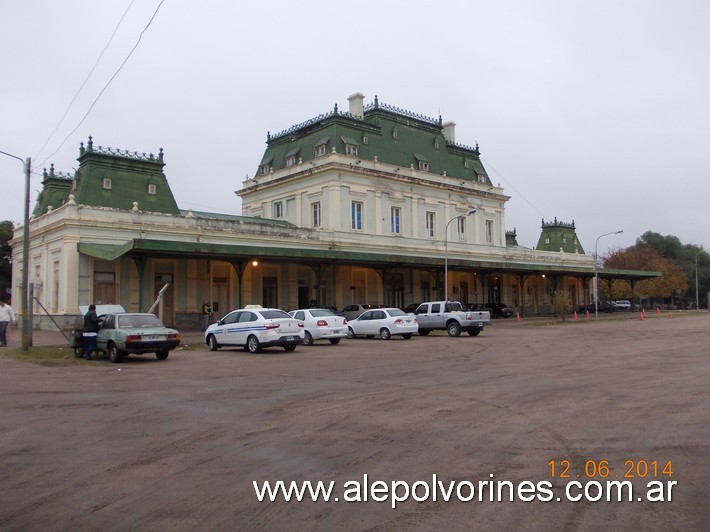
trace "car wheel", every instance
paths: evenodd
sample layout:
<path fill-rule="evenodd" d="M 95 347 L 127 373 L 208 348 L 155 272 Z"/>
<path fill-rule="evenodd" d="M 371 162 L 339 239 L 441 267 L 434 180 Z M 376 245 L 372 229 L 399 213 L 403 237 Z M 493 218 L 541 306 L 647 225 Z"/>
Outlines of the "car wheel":
<path fill-rule="evenodd" d="M 347 336 L 349 339 L 353 339 L 355 336 L 355 334 L 352 328 L 348 327 L 347 334 Z"/>
<path fill-rule="evenodd" d="M 77 358 L 82 358 L 83 354 L 83 347 L 75 347 L 74 350 L 74 356 Z"/>
<path fill-rule="evenodd" d="M 334 345 L 335 345 L 339 344 L 341 339 L 339 338 L 332 338 L 331 340 L 330 338 L 330 343 Z"/>
<path fill-rule="evenodd" d="M 209 349 L 210 351 L 214 351 L 218 350 L 220 346 L 219 345 L 214 335 L 210 335 L 208 338 L 208 343 Z"/>
<path fill-rule="evenodd" d="M 412 338 L 412 334 L 410 333 L 406 333 L 408 334 L 403 334 L 402 337 L 406 340 L 408 340 Z"/>
<path fill-rule="evenodd" d="M 294 351 L 296 349 L 296 345 L 287 345 L 285 346 L 284 347 L 285 351 L 290 352 Z"/>
<path fill-rule="evenodd" d="M 471 328 L 467 329 L 468 334 L 471 336 L 478 336 L 480 333 L 481 329 L 477 327 L 473 328 Z"/>
<path fill-rule="evenodd" d="M 420 334 L 418 335 L 424 336 L 428 335 L 430 332 L 430 330 L 424 329 L 419 329 L 418 333 Z"/>
<path fill-rule="evenodd" d="M 163 360 L 167 359 L 169 355 L 169 351 L 167 350 L 163 350 L 155 353 L 158 360 Z"/>
<path fill-rule="evenodd" d="M 389 340 L 391 337 L 391 332 L 386 328 L 382 328 L 380 331 L 380 335 L 381 339 L 385 340 Z"/>
<path fill-rule="evenodd" d="M 259 341 L 255 336 L 252 335 L 248 337 L 246 346 L 248 351 L 251 353 L 257 353 L 261 351 L 261 347 Z"/>
<path fill-rule="evenodd" d="M 457 337 L 460 335 L 461 331 L 461 327 L 458 322 L 452 321 L 447 326 L 447 330 L 450 337 Z"/>
<path fill-rule="evenodd" d="M 108 352 L 109 358 L 112 363 L 117 363 L 121 362 L 122 358 L 122 356 L 115 344 L 110 344 L 108 348 Z"/>
<path fill-rule="evenodd" d="M 307 331 L 304 332 L 304 336 L 303 345 L 304 345 L 308 346 L 313 345 L 314 341 L 312 335 Z"/>

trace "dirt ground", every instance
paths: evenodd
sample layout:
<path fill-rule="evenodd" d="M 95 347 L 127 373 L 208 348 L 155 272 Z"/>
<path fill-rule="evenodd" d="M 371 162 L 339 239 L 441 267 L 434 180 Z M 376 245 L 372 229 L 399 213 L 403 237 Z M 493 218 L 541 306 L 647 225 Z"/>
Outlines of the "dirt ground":
<path fill-rule="evenodd" d="M 410 340 L 348 339 L 336 347 L 324 342 L 288 353 L 277 347 L 254 356 L 238 349 L 175 351 L 166 362 L 150 357 L 130 357 L 117 366 L 105 360 L 53 367 L 0 358 L 0 530 L 366 530 L 370 529 L 701 530 L 710 522 L 710 362 L 708 346 L 710 314 L 691 316 L 634 318 L 552 324 L 498 319 L 478 337 L 416 336 Z M 551 482 L 552 500 L 490 502 L 432 499 L 401 502 L 393 509 L 391 500 L 345 502 L 345 488 L 367 483 L 370 487 L 376 481 L 419 482 L 419 498 L 434 475 L 447 486 L 477 486 L 479 481 Z M 339 502 L 258 502 L 253 483 L 267 481 L 334 481 Z M 636 475 L 632 502 L 566 501 L 564 488 L 571 481 L 623 479 L 630 467 Z M 637 501 L 649 481 L 674 482 L 671 502 Z M 569 480 L 558 477 L 569 461 Z M 673 477 L 660 471 L 671 460 Z"/>

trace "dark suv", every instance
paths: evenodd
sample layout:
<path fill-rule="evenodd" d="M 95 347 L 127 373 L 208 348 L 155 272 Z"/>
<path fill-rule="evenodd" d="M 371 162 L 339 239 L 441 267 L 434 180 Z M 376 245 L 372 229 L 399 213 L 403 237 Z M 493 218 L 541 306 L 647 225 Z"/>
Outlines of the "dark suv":
<path fill-rule="evenodd" d="M 491 318 L 500 318 L 498 317 L 508 318 L 514 315 L 514 310 L 503 303 L 485 303 L 485 309 L 490 311 Z"/>

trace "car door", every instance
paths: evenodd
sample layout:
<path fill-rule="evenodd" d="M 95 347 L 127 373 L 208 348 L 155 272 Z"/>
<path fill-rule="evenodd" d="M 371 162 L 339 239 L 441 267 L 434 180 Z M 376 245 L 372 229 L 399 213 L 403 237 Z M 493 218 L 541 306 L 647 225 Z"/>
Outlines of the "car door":
<path fill-rule="evenodd" d="M 370 334 L 374 334 L 377 335 L 382 327 L 387 325 L 386 321 L 388 317 L 384 311 L 380 310 L 372 310 L 372 318 L 370 321 Z"/>
<path fill-rule="evenodd" d="M 426 303 L 422 303 L 416 310 L 415 313 L 419 327 L 423 329 L 430 328 L 435 328 L 434 316 L 429 313 L 430 308 L 430 304 Z"/>
<path fill-rule="evenodd" d="M 241 312 L 238 311 L 227 314 L 221 321 L 219 327 L 220 334 L 216 336 L 218 343 L 225 345 L 237 345 L 238 343 L 236 326 Z"/>
<path fill-rule="evenodd" d="M 107 347 L 108 340 L 111 339 L 113 333 L 115 328 L 115 324 L 116 318 L 114 314 L 110 314 L 102 317 L 102 322 L 99 330 L 97 333 L 97 341 L 96 346 L 97 350 L 106 351 Z"/>
<path fill-rule="evenodd" d="M 368 335 L 375 334 L 371 332 L 372 326 L 371 324 L 373 311 L 366 311 L 354 320 L 355 325 L 353 328 L 356 334 Z"/>
<path fill-rule="evenodd" d="M 242 311 L 240 314 L 236 330 L 236 336 L 235 343 L 238 345 L 245 345 L 249 334 L 254 333 L 260 341 L 263 341 L 259 330 L 258 331 L 255 322 L 259 319 L 256 313 L 249 311 Z"/>

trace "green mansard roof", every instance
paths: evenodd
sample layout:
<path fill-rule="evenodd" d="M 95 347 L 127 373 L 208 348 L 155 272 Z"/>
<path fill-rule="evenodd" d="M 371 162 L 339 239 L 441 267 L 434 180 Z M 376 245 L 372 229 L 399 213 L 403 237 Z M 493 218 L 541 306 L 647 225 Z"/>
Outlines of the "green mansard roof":
<path fill-rule="evenodd" d="M 364 107 L 362 116 L 347 112 L 341 112 L 336 105 L 332 111 L 318 116 L 274 135 L 267 134 L 267 148 L 256 174 L 286 168 L 288 158 L 294 157 L 296 161 L 308 162 L 316 158 L 316 148 L 324 146 L 326 153 L 335 152 L 345 154 L 348 143 L 357 146 L 357 157 L 366 160 L 375 160 L 404 168 L 414 167 L 418 169 L 420 161 L 428 164 L 428 171 L 437 174 L 443 174 L 462 179 L 490 184 L 490 179 L 481 161 L 478 146 L 472 147 L 458 144 L 447 138 L 447 128 L 452 128 L 453 124 L 442 124 L 442 118 L 433 119 L 381 103 L 376 96 L 373 104 Z"/>
<path fill-rule="evenodd" d="M 555 217 L 553 222 L 546 222 L 542 220 L 542 231 L 538 242 L 537 249 L 544 251 L 563 251 L 567 253 L 575 253 L 584 254 L 583 248 L 577 237 L 574 221 L 567 223 L 559 221 Z"/>
<path fill-rule="evenodd" d="M 155 155 L 102 147 L 93 145 L 93 140 L 90 136 L 86 147 L 81 143 L 79 160 L 79 167 L 74 176 L 54 173 L 53 166 L 43 181 L 43 189 L 38 198 L 34 214 L 39 215 L 46 213 L 49 207 L 57 208 L 66 202 L 69 194 L 73 194 L 77 204 L 124 209 L 128 210 L 134 208 L 134 202 L 139 210 L 169 214 L 181 214 L 163 171 L 164 166 L 162 149 Z"/>

